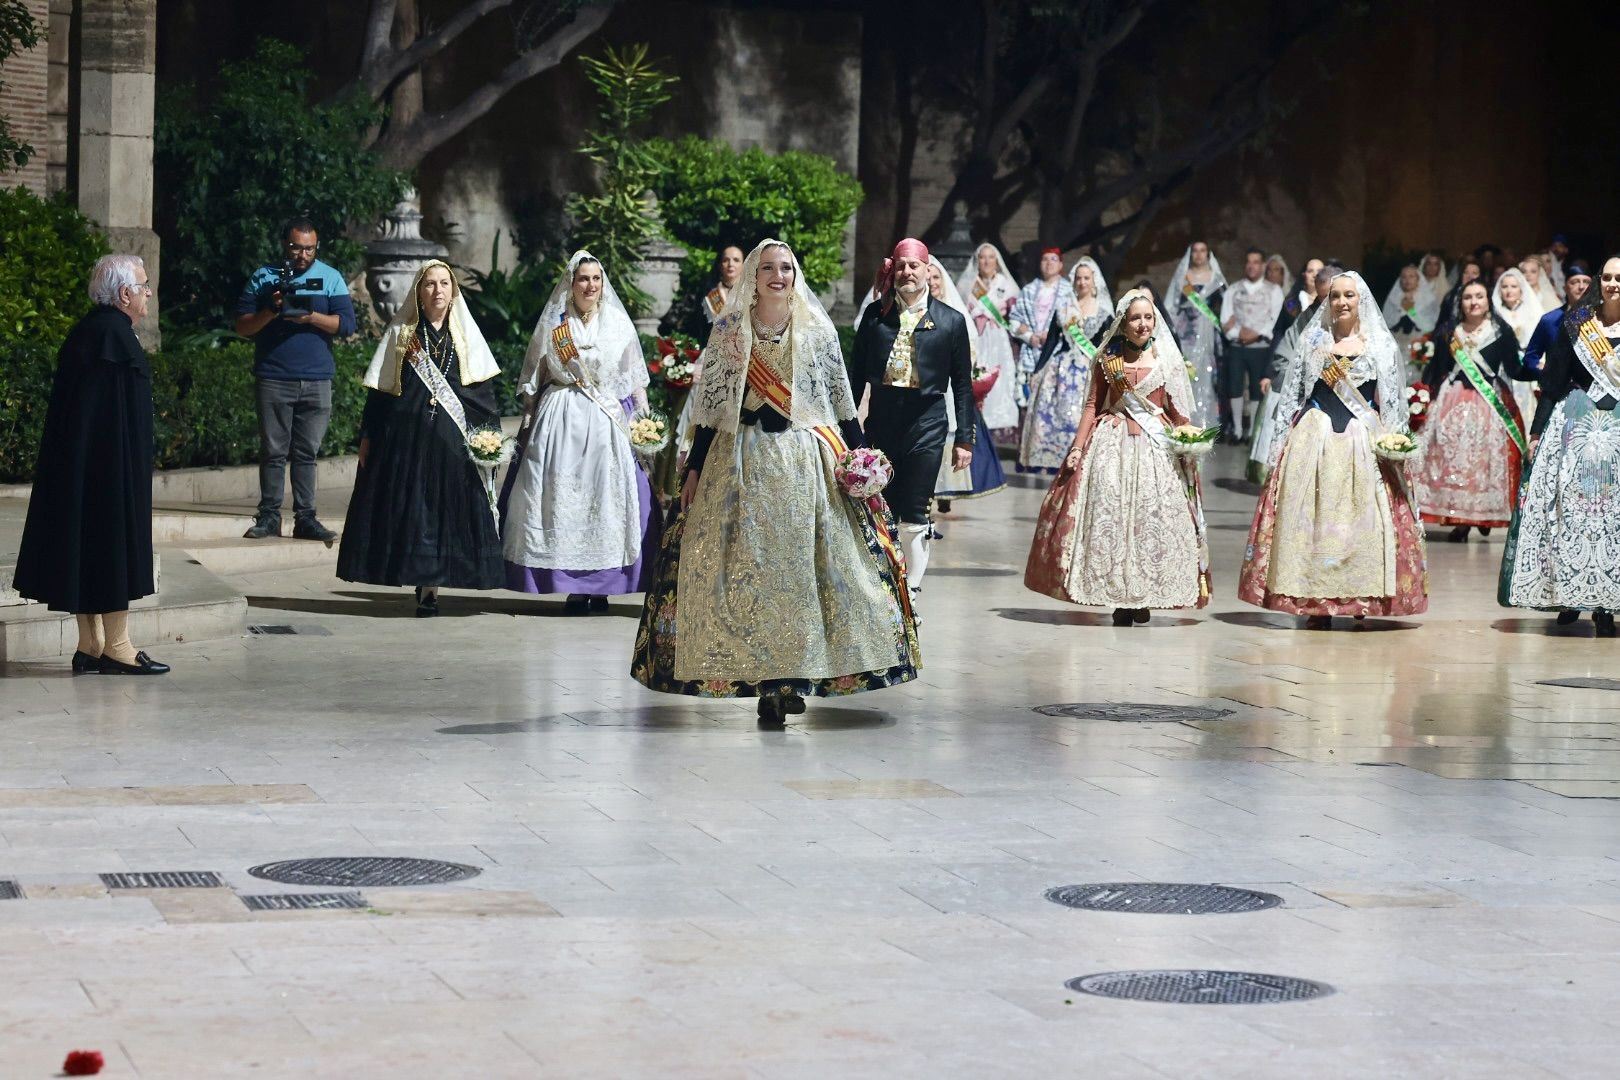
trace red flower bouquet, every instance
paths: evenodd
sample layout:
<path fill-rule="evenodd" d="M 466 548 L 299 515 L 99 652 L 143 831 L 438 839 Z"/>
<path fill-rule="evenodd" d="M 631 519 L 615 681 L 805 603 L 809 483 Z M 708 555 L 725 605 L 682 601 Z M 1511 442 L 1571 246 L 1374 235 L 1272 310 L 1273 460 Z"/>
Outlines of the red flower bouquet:
<path fill-rule="evenodd" d="M 1427 417 L 1432 398 L 1430 388 L 1422 382 L 1416 382 L 1405 389 L 1410 427 L 1415 430 L 1422 426 Z"/>

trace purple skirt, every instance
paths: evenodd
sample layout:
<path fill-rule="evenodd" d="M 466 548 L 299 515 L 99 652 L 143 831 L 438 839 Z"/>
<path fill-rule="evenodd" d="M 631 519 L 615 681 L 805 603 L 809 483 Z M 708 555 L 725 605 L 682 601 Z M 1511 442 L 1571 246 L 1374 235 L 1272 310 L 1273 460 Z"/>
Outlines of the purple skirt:
<path fill-rule="evenodd" d="M 636 473 L 639 519 L 643 537 L 640 554 L 634 563 L 623 567 L 592 570 L 552 569 L 522 566 L 504 560 L 506 588 L 532 594 L 568 594 L 612 596 L 645 591 L 660 549 L 662 515 L 656 512 L 657 507 L 646 472 L 638 466 Z M 504 535 L 507 506 L 529 436 L 534 430 L 532 423 L 521 436 L 503 484 L 499 507 Z M 633 403 L 626 402 L 627 416 Z"/>

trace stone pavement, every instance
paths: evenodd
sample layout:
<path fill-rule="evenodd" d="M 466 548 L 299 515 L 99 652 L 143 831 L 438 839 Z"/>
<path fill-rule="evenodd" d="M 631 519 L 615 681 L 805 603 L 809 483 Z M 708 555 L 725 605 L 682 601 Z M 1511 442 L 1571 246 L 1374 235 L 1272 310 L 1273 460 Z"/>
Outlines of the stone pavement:
<path fill-rule="evenodd" d="M 758 731 L 751 704 L 663 698 L 626 676 L 638 603 L 621 599 L 605 617 L 566 618 L 559 599 L 447 593 L 439 620 L 416 621 L 408 593 L 338 583 L 320 566 L 230 576 L 249 601 L 248 621 L 298 631 L 154 648 L 176 670 L 168 678 L 69 677 L 62 661 L 9 665 L 0 684 L 0 876 L 24 895 L 0 901 L 0 1077 L 52 1076 L 69 1048 L 101 1048 L 109 1077 L 655 1077 L 756 1080 L 958 1077 L 1613 1077 L 1620 1030 L 1620 802 L 1620 694 L 1539 680 L 1618 677 L 1616 643 L 1493 603 L 1500 541 L 1430 545 L 1430 613 L 1319 634 L 1231 599 L 1252 501 L 1223 449 L 1209 488 L 1217 597 L 1211 608 L 1127 629 L 1022 590 L 1020 575 L 1041 491 L 1026 487 L 955 506 L 923 593 L 925 673 L 916 684 L 811 707 L 783 732 Z M 249 911 L 240 895 L 350 891 L 261 881 L 248 868 L 305 856 L 440 858 L 481 871 L 453 885 L 365 888 L 357 910 Z M 1287 1004 L 1202 1006 L 1107 1000 L 1064 988 L 1076 975 L 1157 968 L 1208 968 L 1296 976 L 1332 985 L 1332 996 Z M 1246 914 L 1193 916 L 1069 911 L 1042 898 L 1058 885 L 1132 880 L 1239 884 L 1280 896 L 1282 906 Z M 1067 703 L 1143 703 L 1231 710 L 1216 720 L 1131 723 L 1034 712 Z M 100 873 L 213 870 L 220 888 L 108 889 Z"/>

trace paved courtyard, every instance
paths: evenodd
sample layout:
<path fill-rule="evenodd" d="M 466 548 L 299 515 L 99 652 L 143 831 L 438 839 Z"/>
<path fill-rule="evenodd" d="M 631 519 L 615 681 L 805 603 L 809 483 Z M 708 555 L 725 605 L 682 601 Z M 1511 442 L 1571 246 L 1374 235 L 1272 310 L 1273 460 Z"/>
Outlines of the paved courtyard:
<path fill-rule="evenodd" d="M 1021 569 L 1042 491 L 1026 487 L 956 506 L 924 591 L 924 677 L 902 688 L 811 706 L 783 732 L 757 729 L 752 704 L 660 698 L 627 678 L 638 602 L 619 600 L 605 617 L 565 618 L 560 601 L 447 593 L 439 620 L 417 621 L 407 594 L 341 584 L 324 568 L 235 575 L 253 622 L 297 631 L 153 648 L 175 671 L 161 680 L 67 675 L 65 663 L 11 664 L 0 683 L 0 875 L 23 895 L 0 901 L 0 1077 L 50 1077 L 70 1048 L 102 1049 L 109 1077 L 651 1077 L 758 1080 L 1032 1077 L 1614 1077 L 1620 1046 L 1620 693 L 1540 680 L 1620 677 L 1620 645 L 1493 601 L 1502 540 L 1431 544 L 1429 614 L 1316 634 L 1231 599 L 1254 497 L 1229 478 L 1209 487 L 1217 598 L 1211 608 L 1127 629 L 1022 590 Z M 1227 1006 L 1111 1000 L 1065 988 L 1078 975 L 1170 967 L 1299 976 L 1334 989 L 1316 1000 Z M 1241 885 L 1278 896 L 1282 905 L 1240 915 L 1071 911 L 1044 898 L 1057 885 L 1142 881 Z M 480 872 L 453 884 L 343 889 L 262 881 L 249 868 L 318 855 L 443 859 Z M 1212 719 L 1141 722 L 1035 712 L 1076 703 L 1180 705 L 1225 712 Z M 99 874 L 211 870 L 218 888 L 109 888 Z M 251 911 L 242 896 L 358 892 L 359 908 Z"/>

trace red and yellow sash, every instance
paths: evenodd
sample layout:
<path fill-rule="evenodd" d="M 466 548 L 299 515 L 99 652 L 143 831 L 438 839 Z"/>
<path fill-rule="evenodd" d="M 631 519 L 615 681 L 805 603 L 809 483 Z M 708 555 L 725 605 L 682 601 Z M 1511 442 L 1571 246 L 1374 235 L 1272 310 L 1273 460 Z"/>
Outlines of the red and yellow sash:
<path fill-rule="evenodd" d="M 720 314 L 724 309 L 726 301 L 719 286 L 715 286 L 706 296 L 706 302 L 710 309 L 712 319 Z"/>
<path fill-rule="evenodd" d="M 558 358 L 565 363 L 579 358 L 579 351 L 572 338 L 568 321 L 565 316 L 560 323 L 551 331 L 551 339 Z"/>
<path fill-rule="evenodd" d="M 908 620 L 913 618 L 906 578 L 905 560 L 888 526 L 880 495 L 873 500 L 877 507 L 860 500 L 852 500 L 870 517 L 880 544 L 893 569 L 898 597 L 903 611 Z M 747 384 L 758 395 L 785 417 L 791 417 L 792 392 L 774 370 L 756 360 L 751 360 L 747 372 Z M 849 450 L 836 426 L 818 426 L 811 429 L 814 435 L 833 452 L 835 461 Z"/>

